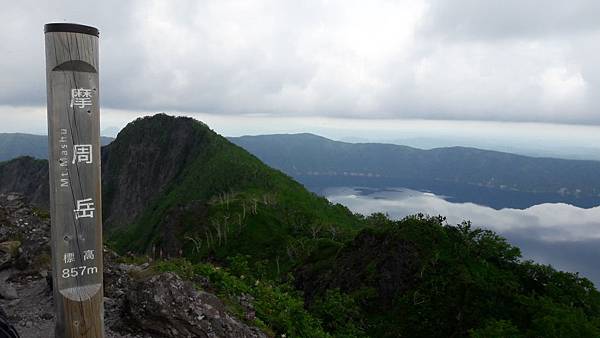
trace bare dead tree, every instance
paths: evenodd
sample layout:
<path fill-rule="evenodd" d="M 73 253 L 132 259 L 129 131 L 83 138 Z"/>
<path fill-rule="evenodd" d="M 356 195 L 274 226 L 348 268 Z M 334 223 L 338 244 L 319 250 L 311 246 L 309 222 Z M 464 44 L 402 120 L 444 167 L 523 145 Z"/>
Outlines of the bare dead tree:
<path fill-rule="evenodd" d="M 335 240 L 337 236 L 338 232 L 338 230 L 335 226 L 331 225 L 333 226 L 330 226 L 329 231 L 332 237 L 330 238 L 333 240 Z"/>
<path fill-rule="evenodd" d="M 208 249 L 209 249 L 213 246 L 214 240 L 212 235 L 212 231 L 208 228 L 206 229 L 205 230 L 205 234 L 206 236 Z"/>
<path fill-rule="evenodd" d="M 228 215 L 224 215 L 224 219 L 223 230 L 225 245 L 227 242 L 228 226 L 228 221 L 230 216 Z"/>
<path fill-rule="evenodd" d="M 257 200 L 254 196 L 252 199 L 253 203 L 253 214 L 255 215 L 257 214 L 257 210 L 258 198 Z"/>
<path fill-rule="evenodd" d="M 220 223 L 218 220 L 212 220 L 212 225 L 217 234 L 218 244 L 220 247 L 222 239 L 222 235 Z"/>
<path fill-rule="evenodd" d="M 200 238 L 194 238 L 190 236 L 186 236 L 185 239 L 191 241 L 193 245 L 192 249 L 192 253 L 196 253 L 199 254 L 202 247 L 202 239 Z"/>
<path fill-rule="evenodd" d="M 310 229 L 313 240 L 314 238 L 315 240 L 320 233 L 323 227 L 321 223 L 317 222 L 318 223 L 313 223 L 310 225 Z"/>

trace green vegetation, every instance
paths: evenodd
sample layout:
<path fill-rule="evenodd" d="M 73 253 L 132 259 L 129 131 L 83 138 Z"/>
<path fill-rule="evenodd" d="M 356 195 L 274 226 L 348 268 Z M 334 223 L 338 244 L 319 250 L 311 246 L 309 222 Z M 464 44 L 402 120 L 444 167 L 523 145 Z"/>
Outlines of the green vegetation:
<path fill-rule="evenodd" d="M 240 304 L 240 297 L 250 297 L 255 300 L 252 305 L 256 312 L 256 317 L 248 323 L 254 325 L 273 335 L 285 334 L 289 337 L 331 337 L 331 335 L 325 332 L 319 319 L 309 313 L 304 307 L 304 303 L 300 293 L 292 287 L 289 283 L 277 282 L 259 276 L 261 268 L 257 266 L 252 269 L 248 268 L 248 262 L 242 256 L 238 256 L 233 259 L 237 264 L 233 264 L 231 271 L 205 263 L 192 264 L 184 259 L 159 262 L 153 267 L 159 272 L 172 271 L 185 278 L 192 280 L 199 276 L 207 277 L 213 290 L 229 307 L 230 311 L 244 319 L 243 310 Z M 232 270 L 236 270 L 238 274 L 233 273 Z"/>
<path fill-rule="evenodd" d="M 181 163 L 180 173 L 143 212 L 133 224 L 119 226 L 109 233 L 110 245 L 122 252 L 128 251 L 158 255 L 161 250 L 172 252 L 164 254 L 171 257 L 183 255 L 195 263 L 210 258 L 224 263 L 230 256 L 238 254 L 248 255 L 250 261 L 254 262 L 269 259 L 269 264 L 266 268 L 272 273 L 283 273 L 288 271 L 306 255 L 313 246 L 326 239 L 341 240 L 349 238 L 358 230 L 359 220 L 344 206 L 332 204 L 324 198 L 307 191 L 304 187 L 284 174 L 266 166 L 255 157 L 215 133 L 202 123 L 191 120 L 193 137 L 203 141 L 190 146 L 189 152 L 195 156 Z M 151 131 L 160 147 L 168 147 L 162 139 L 167 137 L 164 124 L 150 119 L 135 122 L 123 131 L 114 144 L 127 144 L 141 137 L 138 133 Z M 107 186 L 104 194 L 110 199 L 114 187 Z M 127 154 L 123 153 L 117 161 L 127 161 Z M 136 128 L 135 123 L 144 123 L 144 128 Z M 166 231 L 173 235 L 165 236 Z"/>
<path fill-rule="evenodd" d="M 229 304 L 232 312 L 244 318 L 238 299 L 243 295 L 250 295 L 257 316 L 251 323 L 274 335 L 285 334 L 289 337 L 517 337 L 600 337 L 600 294 L 589 281 L 574 274 L 557 271 L 550 267 L 520 260 L 520 251 L 491 231 L 472 228 L 469 223 L 454 226 L 446 225 L 441 217 L 413 216 L 400 221 L 393 221 L 376 214 L 363 220 L 368 224 L 354 240 L 348 240 L 337 250 L 332 253 L 314 246 L 314 251 L 324 254 L 320 260 L 311 255 L 312 263 L 302 262 L 298 267 L 317 266 L 320 262 L 328 267 L 318 266 L 320 271 L 346 268 L 343 261 L 337 260 L 351 247 L 356 253 L 366 235 L 382 235 L 394 241 L 411 243 L 416 249 L 418 265 L 414 272 L 414 281 L 408 289 L 383 295 L 392 298 L 386 301 L 378 288 L 389 272 L 370 265 L 372 277 L 361 280 L 352 289 L 335 285 L 335 280 L 318 284 L 330 286 L 318 289 L 311 300 L 305 300 L 301 291 L 294 287 L 294 278 L 289 274 L 272 278 L 264 270 L 265 262 L 250 263 L 247 256 L 232 256 L 224 268 L 207 263 L 192 263 L 184 259 L 158 262 L 155 266 L 156 271 L 173 271 L 190 280 L 197 280 L 200 275 L 208 278 L 214 291 Z M 324 273 L 312 276 L 325 282 L 330 276 Z M 359 276 L 361 271 L 352 271 Z"/>
<path fill-rule="evenodd" d="M 407 291 L 394 294 L 394 302 L 387 307 L 381 308 L 382 300 L 375 297 L 364 306 L 370 310 L 364 314 L 369 320 L 369 334 L 379 337 L 434 337 L 439 336 L 460 337 L 468 335 L 477 337 L 600 337 L 600 295 L 591 282 L 574 274 L 557 271 L 548 266 L 539 265 L 529 261 L 520 262 L 520 251 L 491 231 L 474 228 L 468 222 L 455 226 L 444 225 L 444 218 L 418 215 L 399 221 L 389 221 L 366 230 L 383 234 L 389 238 L 413 243 L 418 254 L 419 267 L 416 271 L 415 284 Z M 384 276 L 379 276 L 376 280 L 381 281 Z M 379 214 L 377 218 L 381 224 L 381 218 Z"/>
<path fill-rule="evenodd" d="M 313 194 L 287 176 L 262 164 L 258 159 L 216 134 L 199 122 L 190 122 L 193 143 L 188 145 L 187 157 L 173 159 L 179 166 L 177 173 L 131 224 L 117 224 L 110 232 L 110 244 L 122 252 L 128 251 L 160 258 L 153 266 L 155 271 L 174 271 L 197 285 L 220 296 L 233 314 L 273 336 L 302 337 L 600 337 L 600 294 L 587 279 L 528 261 L 522 261 L 519 250 L 493 232 L 472 227 L 469 223 L 448 225 L 443 217 L 412 216 L 397 222 L 380 213 L 369 216 L 354 215 L 348 209 Z M 161 116 L 138 121 L 124 130 L 111 146 L 112 165 L 119 167 L 128 161 L 128 152 L 114 152 L 143 137 L 142 132 L 152 135 L 157 149 L 169 150 L 167 126 L 175 119 Z M 117 194 L 117 187 L 109 185 L 104 189 L 109 201 Z"/>

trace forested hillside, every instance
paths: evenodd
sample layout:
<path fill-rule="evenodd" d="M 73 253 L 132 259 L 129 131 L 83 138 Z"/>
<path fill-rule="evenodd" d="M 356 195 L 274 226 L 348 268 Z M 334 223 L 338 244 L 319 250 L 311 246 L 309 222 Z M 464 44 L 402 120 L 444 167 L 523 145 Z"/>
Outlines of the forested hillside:
<path fill-rule="evenodd" d="M 430 191 L 438 195 L 447 196 L 450 200 L 458 202 L 471 202 L 496 208 L 526 208 L 537 204 L 559 202 L 586 208 L 600 206 L 600 161 L 588 161 L 530 157 L 501 152 L 461 147 L 439 148 L 426 150 L 391 144 L 338 142 L 310 134 L 282 134 L 278 135 L 245 136 L 229 139 L 255 155 L 268 164 L 287 173 L 315 191 L 334 186 L 363 186 L 375 188 L 400 187 Z"/>

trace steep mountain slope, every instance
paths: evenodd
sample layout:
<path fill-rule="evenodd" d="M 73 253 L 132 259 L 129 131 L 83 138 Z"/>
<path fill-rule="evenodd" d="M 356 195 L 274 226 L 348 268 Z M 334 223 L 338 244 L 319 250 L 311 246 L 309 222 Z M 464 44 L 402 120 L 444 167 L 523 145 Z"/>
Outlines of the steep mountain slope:
<path fill-rule="evenodd" d="M 354 144 L 334 141 L 310 134 L 248 136 L 229 139 L 243 147 L 270 165 L 287 173 L 317 192 L 320 188 L 336 186 L 405 187 L 420 190 L 428 190 L 460 202 L 467 201 L 498 208 L 509 207 L 524 208 L 544 202 L 563 202 L 582 207 L 592 207 L 600 204 L 600 162 L 528 157 L 506 153 L 459 147 L 425 150 L 389 144 L 361 143 Z"/>
<path fill-rule="evenodd" d="M 268 167 L 255 157 L 212 131 L 206 125 L 188 118 L 175 118 L 164 115 L 156 115 L 149 118 L 138 119 L 126 127 L 115 141 L 105 148 L 103 156 L 104 164 L 103 176 L 106 211 L 106 226 L 117 247 L 128 250 L 144 251 L 150 250 L 159 255 L 177 256 L 183 253 L 189 256 L 211 256 L 224 258 L 233 251 L 260 259 L 276 257 L 282 261 L 289 261 L 286 251 L 290 242 L 299 238 L 310 236 L 315 232 L 336 228 L 338 237 L 351 231 L 358 222 L 345 207 L 332 205 L 325 199 L 313 194 L 281 172 Z"/>
<path fill-rule="evenodd" d="M 16 159 L 5 162 L 0 162 L 0 193 L 15 192 L 19 192 L 27 196 L 29 202 L 40 208 L 48 209 L 49 203 L 49 191 L 48 168 L 48 162 L 45 160 L 38 160 L 31 157 L 21 157 Z"/>
<path fill-rule="evenodd" d="M 271 262 L 272 269 L 283 269 L 289 266 L 295 256 L 288 253 L 292 245 L 305 238 L 314 238 L 323 232 L 333 237 L 349 236 L 359 223 L 348 209 L 339 205 L 334 206 L 325 199 L 307 191 L 304 187 L 279 171 L 269 168 L 254 156 L 215 133 L 202 123 L 192 119 L 159 114 L 154 116 L 138 119 L 122 130 L 116 140 L 102 149 L 103 212 L 106 237 L 117 249 L 150 254 L 161 257 L 174 257 L 184 255 L 195 258 L 208 257 L 223 259 L 230 253 L 249 255 L 255 260 L 276 257 L 278 262 Z M 24 157 L 0 164 L 1 179 L 7 182 L 3 189 L 25 193 L 30 199 L 37 200 L 40 195 L 47 196 L 47 162 Z"/>
<path fill-rule="evenodd" d="M 48 137 L 45 135 L 40 135 L 20 133 L 0 133 L 0 161 L 8 160 L 23 156 L 29 156 L 40 159 L 47 159 L 48 149 Z M 101 137 L 101 144 L 104 145 L 108 144 L 114 139 L 109 137 Z"/>

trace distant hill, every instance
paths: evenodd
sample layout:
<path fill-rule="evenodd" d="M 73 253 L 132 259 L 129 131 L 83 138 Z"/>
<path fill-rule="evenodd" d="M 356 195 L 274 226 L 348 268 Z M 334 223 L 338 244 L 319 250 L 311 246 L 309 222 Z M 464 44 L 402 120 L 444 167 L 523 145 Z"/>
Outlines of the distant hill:
<path fill-rule="evenodd" d="M 47 159 L 48 155 L 48 137 L 45 135 L 40 135 L 20 133 L 0 133 L 0 161 L 10 160 L 11 159 L 22 156 L 29 156 L 40 159 Z M 101 137 L 101 144 L 104 145 L 109 144 L 114 139 L 109 137 Z"/>
<path fill-rule="evenodd" d="M 588 161 L 530 157 L 500 152 L 461 147 L 440 148 L 425 150 L 399 145 L 371 143 L 350 143 L 335 141 L 312 134 L 279 134 L 272 135 L 233 137 L 229 139 L 257 156 L 266 163 L 287 173 L 315 191 L 334 186 L 402 187 L 433 192 L 457 202 L 471 202 L 496 208 L 526 208 L 537 204 L 549 202 L 563 202 L 582 207 L 600 206 L 600 161 Z"/>
<path fill-rule="evenodd" d="M 471 137 L 463 137 L 455 135 L 444 135 L 434 136 L 430 135 L 421 137 L 403 137 L 379 141 L 375 143 L 388 143 L 405 145 L 417 148 L 424 149 L 442 148 L 451 146 L 459 146 L 511 153 L 532 157 L 547 157 L 564 159 L 583 160 L 591 160 L 600 161 L 600 147 L 596 144 L 578 145 L 558 144 L 554 142 L 545 142 L 541 144 L 539 140 L 532 142 L 522 139 L 512 139 L 508 136 L 501 140 L 497 139 L 490 139 Z M 355 143 L 355 141 L 344 139 L 340 140 Z M 369 142 L 364 140 L 358 142 Z"/>
<path fill-rule="evenodd" d="M 496 208 L 526 208 L 540 203 L 561 202 L 585 208 L 600 205 L 600 161 L 588 161 L 530 157 L 501 152 L 462 147 L 439 148 L 427 150 L 398 145 L 374 143 L 351 143 L 335 141 L 312 134 L 281 134 L 275 135 L 232 137 L 231 141 L 247 150 L 271 166 L 280 170 L 295 178 L 314 192 L 322 193 L 323 189 L 334 186 L 366 186 L 375 188 L 402 187 L 431 192 L 448 197 L 453 202 L 471 202 Z M 40 159 L 47 159 L 47 136 L 17 133 L 0 133 L 0 162 L 21 156 L 29 156 Z M 105 146 L 115 139 L 103 136 L 100 141 Z"/>

